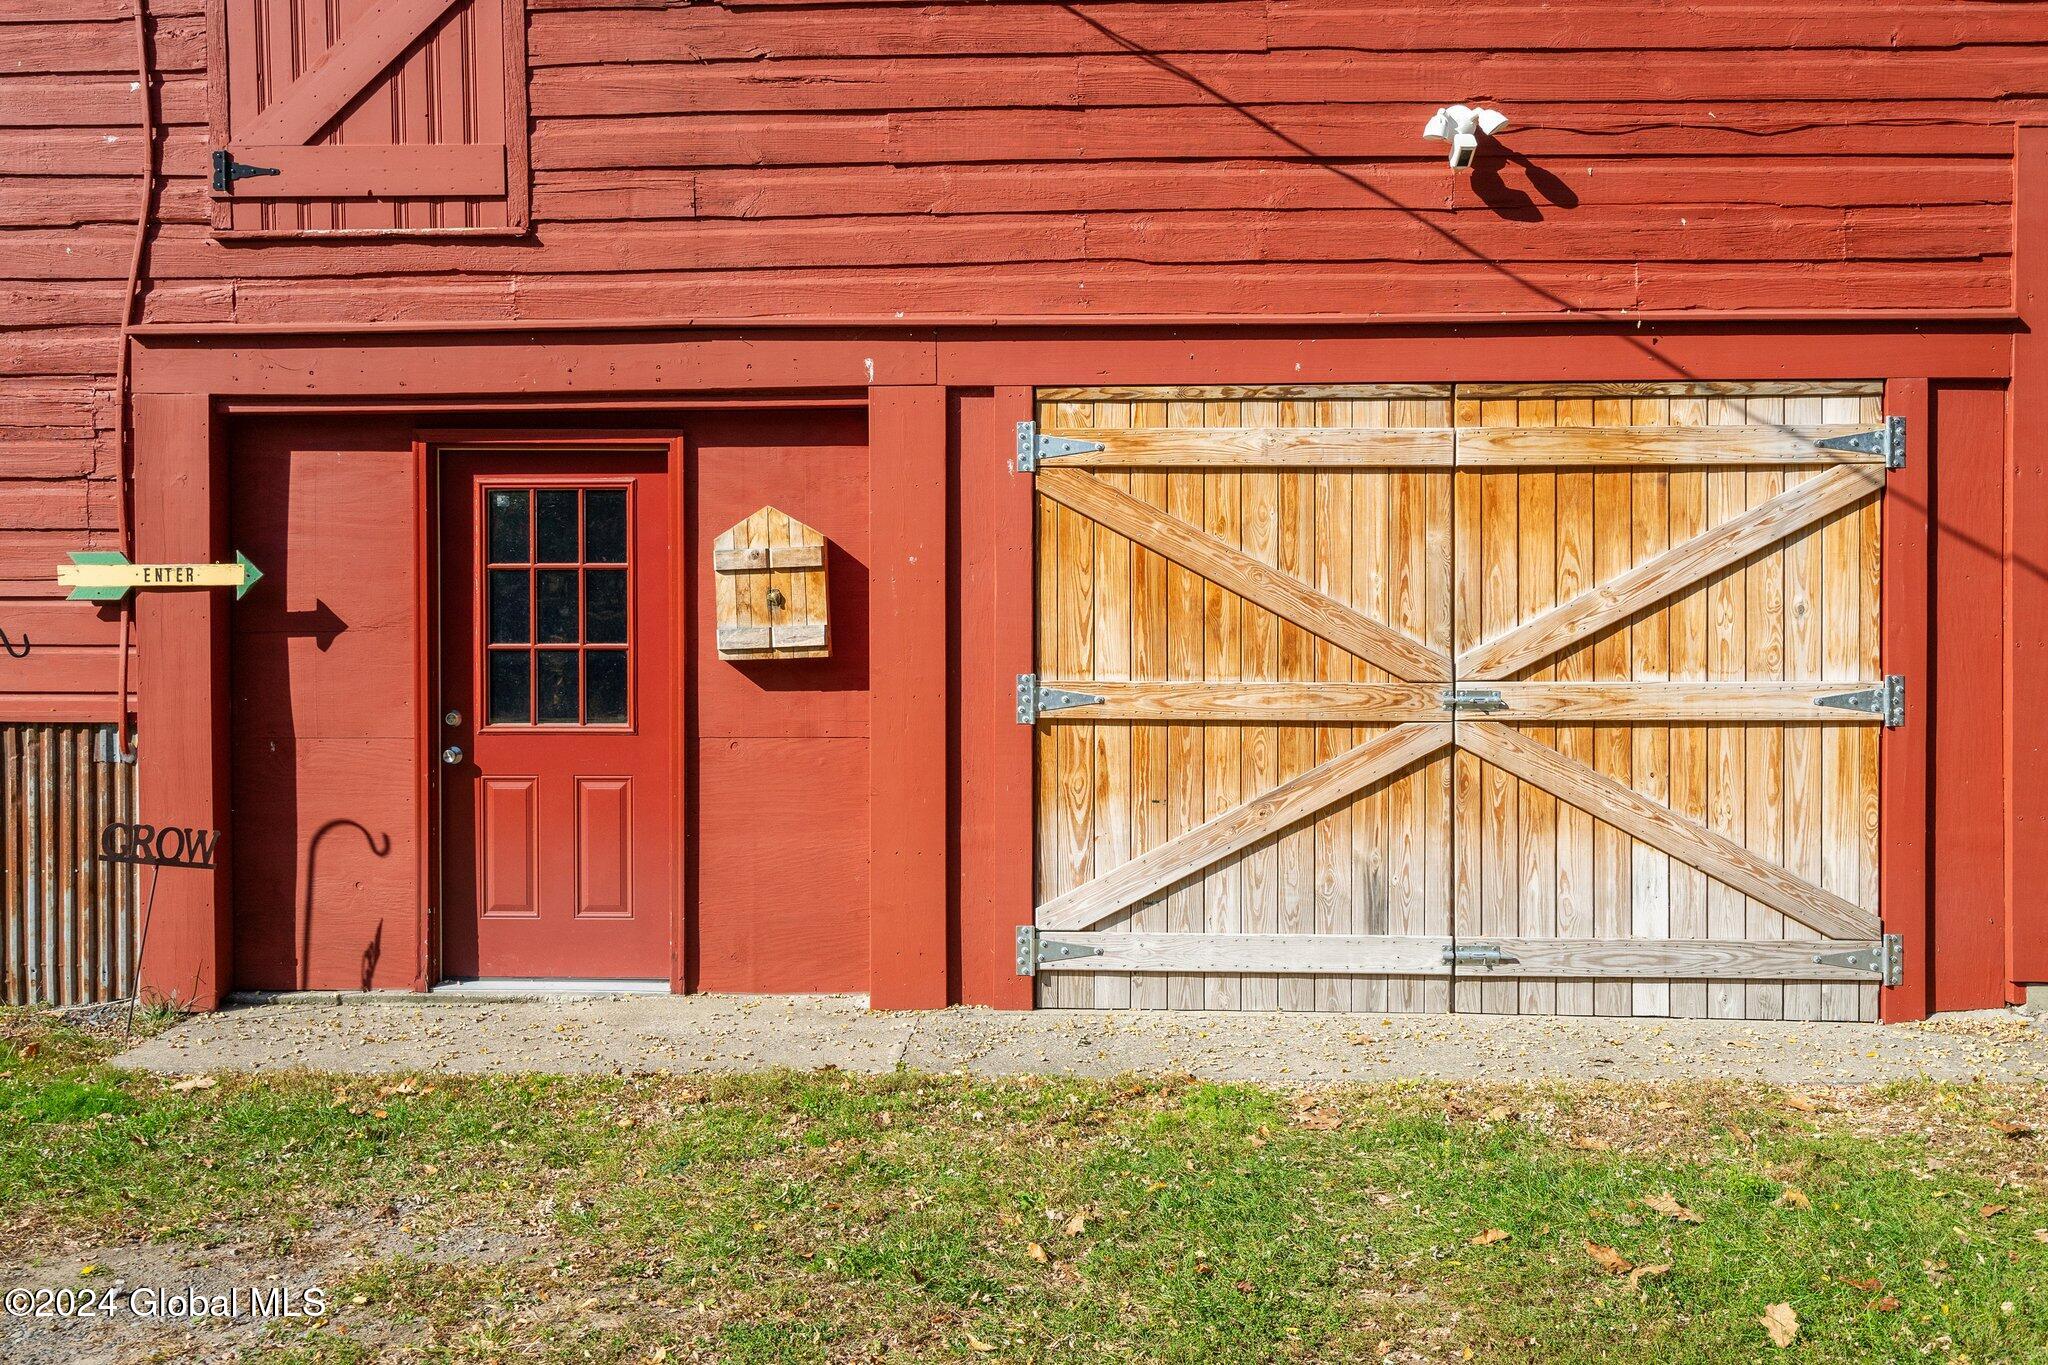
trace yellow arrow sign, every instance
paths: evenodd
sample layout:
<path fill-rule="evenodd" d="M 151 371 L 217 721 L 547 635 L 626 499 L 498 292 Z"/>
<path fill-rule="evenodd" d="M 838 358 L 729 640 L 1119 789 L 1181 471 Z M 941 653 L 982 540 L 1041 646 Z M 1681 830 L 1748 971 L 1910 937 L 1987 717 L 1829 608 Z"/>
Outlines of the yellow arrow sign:
<path fill-rule="evenodd" d="M 57 582 L 72 588 L 71 600 L 118 600 L 132 589 L 234 587 L 239 599 L 262 574 L 240 553 L 232 563 L 156 564 L 134 564 L 118 552 L 72 552 L 73 564 L 57 568 Z"/>

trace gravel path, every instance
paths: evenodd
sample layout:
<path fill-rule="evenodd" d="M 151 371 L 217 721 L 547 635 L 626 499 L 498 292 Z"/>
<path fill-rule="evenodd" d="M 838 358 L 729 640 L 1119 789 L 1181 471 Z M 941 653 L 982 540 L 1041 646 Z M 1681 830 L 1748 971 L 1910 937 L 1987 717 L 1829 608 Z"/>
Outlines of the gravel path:
<path fill-rule="evenodd" d="M 1189 1074 L 1205 1079 L 1312 1085 L 1409 1079 L 1538 1080 L 1748 1079 L 1776 1083 L 1864 1083 L 1916 1077 L 2048 1082 L 2048 1025 L 2015 1013 L 1985 1012 L 1908 1025 L 1636 1019 L 1056 1011 L 1015 1013 L 963 1008 L 923 1013 L 870 1013 L 859 997 L 623 996 L 488 1000 L 406 997 L 375 1001 L 327 995 L 243 1007 L 191 1018 L 120 1055 L 120 1064 L 169 1073 L 299 1068 L 346 1073 L 739 1072 L 783 1067 L 877 1073 L 895 1068 L 980 1074 Z"/>

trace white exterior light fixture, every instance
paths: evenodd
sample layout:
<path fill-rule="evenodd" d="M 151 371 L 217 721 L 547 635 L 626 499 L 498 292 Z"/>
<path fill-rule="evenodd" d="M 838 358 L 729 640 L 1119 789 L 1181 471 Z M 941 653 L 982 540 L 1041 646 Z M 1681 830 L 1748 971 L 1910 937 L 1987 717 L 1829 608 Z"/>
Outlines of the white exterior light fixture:
<path fill-rule="evenodd" d="M 1449 142 L 1448 164 L 1453 170 L 1468 168 L 1475 158 L 1480 134 L 1491 136 L 1508 124 L 1507 116 L 1494 109 L 1474 109 L 1461 103 L 1440 109 L 1426 124 L 1423 135 L 1428 138 Z"/>

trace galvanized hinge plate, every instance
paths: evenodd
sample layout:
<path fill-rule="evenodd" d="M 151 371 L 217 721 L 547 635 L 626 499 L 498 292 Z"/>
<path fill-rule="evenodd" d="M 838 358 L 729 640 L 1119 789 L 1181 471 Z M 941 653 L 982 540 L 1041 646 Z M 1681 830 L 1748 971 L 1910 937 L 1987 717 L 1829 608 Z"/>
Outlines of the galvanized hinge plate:
<path fill-rule="evenodd" d="M 1448 688 L 1439 693 L 1440 705 L 1449 710 L 1469 710 L 1481 712 L 1490 712 L 1505 709 L 1507 704 L 1499 690 Z"/>
<path fill-rule="evenodd" d="M 1098 704 L 1105 700 L 1100 696 L 1069 690 L 1041 687 L 1035 673 L 1016 675 L 1016 713 L 1018 724 L 1034 725 L 1041 714 L 1053 711 Z"/>
<path fill-rule="evenodd" d="M 1020 472 L 1034 472 L 1043 460 L 1102 451 L 1104 447 L 1102 443 L 1075 439 L 1040 435 L 1036 421 L 1019 421 L 1016 430 L 1015 469 Z"/>
<path fill-rule="evenodd" d="M 1035 976 L 1040 963 L 1072 960 L 1103 955 L 1100 949 L 1062 941 L 1046 939 L 1036 927 L 1031 925 L 1019 925 L 1016 931 L 1016 974 L 1020 976 Z"/>
<path fill-rule="evenodd" d="M 1874 947 L 1813 956 L 1812 962 L 1819 965 L 1873 972 L 1886 987 L 1898 987 L 1903 981 L 1903 951 L 1901 935 L 1885 934 Z"/>
<path fill-rule="evenodd" d="M 1882 426 L 1874 430 L 1818 440 L 1813 444 L 1820 449 L 1883 455 L 1886 469 L 1898 469 L 1904 467 L 1906 447 L 1905 417 L 1893 416 L 1885 419 Z"/>
<path fill-rule="evenodd" d="M 1880 717 L 1886 728 L 1898 728 L 1905 723 L 1905 681 L 1902 675 L 1888 675 L 1882 682 L 1874 686 L 1854 691 L 1825 695 L 1815 698 L 1815 705 L 1859 712 Z"/>
<path fill-rule="evenodd" d="M 1483 943 L 1447 944 L 1442 951 L 1443 964 L 1456 967 L 1475 966 L 1491 969 L 1497 966 L 1520 962 L 1519 958 L 1496 945 Z"/>
<path fill-rule="evenodd" d="M 225 149 L 215 149 L 212 154 L 212 189 L 218 193 L 230 193 L 234 182 L 248 178 L 263 176 L 275 176 L 281 174 L 280 169 L 243 164 L 235 160 L 231 152 Z"/>

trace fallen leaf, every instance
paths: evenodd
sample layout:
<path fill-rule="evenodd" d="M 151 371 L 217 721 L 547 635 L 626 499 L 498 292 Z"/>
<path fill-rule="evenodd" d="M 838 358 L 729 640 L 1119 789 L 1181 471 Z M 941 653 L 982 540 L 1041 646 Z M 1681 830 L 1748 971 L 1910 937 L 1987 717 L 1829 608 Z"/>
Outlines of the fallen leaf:
<path fill-rule="evenodd" d="M 2018 1121 L 1993 1120 L 1991 1126 L 2009 1138 L 2020 1139 L 2033 1136 L 2035 1131 L 2030 1125 Z"/>
<path fill-rule="evenodd" d="M 1496 1123 L 1504 1121 L 1514 1116 L 1514 1112 L 1509 1106 L 1499 1105 L 1488 1110 L 1482 1117 L 1485 1122 Z"/>
<path fill-rule="evenodd" d="M 1570 1140 L 1569 1144 L 1573 1149 L 1591 1151 L 1603 1151 L 1611 1149 L 1611 1143 L 1604 1139 L 1596 1137 L 1585 1137 L 1575 1136 Z"/>
<path fill-rule="evenodd" d="M 1881 1291 L 1883 1287 L 1881 1281 L 1873 1277 L 1865 1279 L 1843 1278 L 1839 1281 L 1846 1286 L 1865 1292 L 1874 1293 Z"/>
<path fill-rule="evenodd" d="M 38 1055 L 42 1049 L 42 1044 L 38 1041 L 30 1041 L 23 1044 L 19 1049 L 19 1055 L 24 1060 L 32 1059 Z"/>
<path fill-rule="evenodd" d="M 1874 1311 L 1885 1313 L 1896 1311 L 1900 1306 L 1900 1301 L 1895 1297 L 1886 1295 L 1873 1301 L 1869 1306 Z"/>
<path fill-rule="evenodd" d="M 1984 1204 L 1980 1210 L 1981 1216 L 1986 1219 L 1994 1218 L 2007 1212 L 2010 1206 L 2003 1204 Z"/>
<path fill-rule="evenodd" d="M 1820 1103 L 1813 1098 L 1793 1092 L 1788 1092 L 1782 1098 L 1782 1102 L 1786 1107 L 1803 1112 L 1818 1112 L 1822 1107 Z"/>
<path fill-rule="evenodd" d="M 1658 1263 L 1638 1266 L 1628 1273 L 1628 1282 L 1631 1290 L 1639 1290 L 1642 1279 L 1666 1275 L 1671 1269 L 1670 1263 Z"/>
<path fill-rule="evenodd" d="M 1660 1193 L 1645 1197 L 1641 1202 L 1652 1210 L 1674 1220 L 1697 1224 L 1703 1222 L 1702 1217 L 1669 1195 Z"/>
<path fill-rule="evenodd" d="M 998 1348 L 994 1345 L 981 1341 L 970 1332 L 966 1338 L 968 1346 L 974 1351 L 984 1353 L 992 1353 Z"/>
<path fill-rule="evenodd" d="M 1077 1212 L 1065 1222 L 1063 1230 L 1067 1236 L 1074 1237 L 1082 1235 L 1086 1229 L 1087 1219 L 1085 1213 Z"/>
<path fill-rule="evenodd" d="M 875 1116 L 876 1125 L 883 1128 L 891 1127 L 893 1123 L 893 1114 L 889 1111 L 883 1110 L 877 1112 Z"/>
<path fill-rule="evenodd" d="M 1476 1246 L 1486 1246 L 1511 1239 L 1512 1234 L 1502 1228 L 1489 1228 L 1470 1239 L 1470 1244 Z"/>
<path fill-rule="evenodd" d="M 1047 1263 L 1049 1259 L 1047 1254 L 1041 1245 L 1036 1242 L 1029 1242 L 1027 1246 L 1027 1253 L 1033 1260 L 1042 1264 Z"/>
<path fill-rule="evenodd" d="M 1775 1202 L 1779 1206 L 1799 1210 L 1811 1209 L 1811 1201 L 1805 1193 L 1797 1188 L 1787 1186 Z"/>
<path fill-rule="evenodd" d="M 1766 1329 L 1774 1345 L 1782 1349 L 1790 1346 L 1797 1337 L 1800 1329 L 1800 1324 L 1796 1313 L 1788 1303 L 1778 1303 L 1769 1306 L 1758 1320 Z"/>
<path fill-rule="evenodd" d="M 2048 1228 L 2041 1228 L 2034 1230 L 2032 1235 L 2037 1242 L 2048 1243 Z"/>
<path fill-rule="evenodd" d="M 1584 1244 L 1586 1252 L 1606 1273 L 1614 1275 L 1625 1275 L 1633 1269 L 1633 1264 L 1612 1247 L 1586 1240 Z"/>
<path fill-rule="evenodd" d="M 186 1092 L 214 1088 L 218 1083 L 215 1077 L 203 1074 L 185 1078 L 172 1084 L 168 1089 L 178 1092 Z"/>

